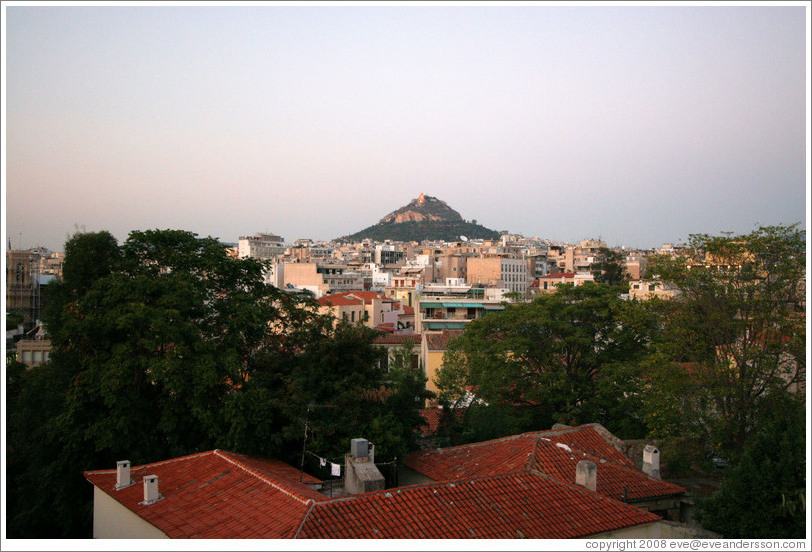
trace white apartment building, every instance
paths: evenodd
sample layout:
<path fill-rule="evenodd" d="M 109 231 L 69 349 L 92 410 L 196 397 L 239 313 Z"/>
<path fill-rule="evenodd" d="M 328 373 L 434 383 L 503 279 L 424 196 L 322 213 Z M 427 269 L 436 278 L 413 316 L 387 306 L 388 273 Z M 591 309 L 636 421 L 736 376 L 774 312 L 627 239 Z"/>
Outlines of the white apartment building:
<path fill-rule="evenodd" d="M 244 258 L 248 257 L 267 260 L 273 260 L 277 256 L 285 253 L 285 249 L 284 239 L 279 236 L 268 234 L 256 234 L 253 236 L 240 236 L 238 243 L 238 258 Z"/>

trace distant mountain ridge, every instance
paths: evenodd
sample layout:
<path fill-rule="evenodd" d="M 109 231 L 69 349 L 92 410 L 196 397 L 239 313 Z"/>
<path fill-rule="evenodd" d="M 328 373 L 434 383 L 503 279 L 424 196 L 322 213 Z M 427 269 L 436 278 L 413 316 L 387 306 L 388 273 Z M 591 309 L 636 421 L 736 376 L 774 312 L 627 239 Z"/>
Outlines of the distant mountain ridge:
<path fill-rule="evenodd" d="M 431 240 L 456 241 L 462 236 L 473 239 L 499 239 L 499 233 L 478 224 L 474 221 L 465 221 L 460 214 L 438 198 L 421 193 L 419 197 L 414 199 L 408 204 L 386 215 L 376 224 L 353 234 L 339 238 L 338 241 L 360 241 L 367 238 L 376 241 L 418 241 Z"/>

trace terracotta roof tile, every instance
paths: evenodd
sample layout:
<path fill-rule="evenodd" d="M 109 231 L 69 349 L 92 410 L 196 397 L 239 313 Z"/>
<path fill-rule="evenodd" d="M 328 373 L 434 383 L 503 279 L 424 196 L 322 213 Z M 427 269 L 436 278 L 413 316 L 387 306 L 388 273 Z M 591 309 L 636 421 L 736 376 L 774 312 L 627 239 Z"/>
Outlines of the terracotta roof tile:
<path fill-rule="evenodd" d="M 616 501 L 606 499 L 594 493 L 541 476 L 524 473 L 400 488 L 342 498 L 316 504 L 302 526 L 299 538 L 434 538 L 578 538 L 660 520 L 658 516 Z"/>
<path fill-rule="evenodd" d="M 428 349 L 438 351 L 447 349 L 448 342 L 462 334 L 464 330 L 443 330 L 440 332 L 427 332 L 423 334 L 424 338 L 426 341 Z"/>
<path fill-rule="evenodd" d="M 84 472 L 86 479 L 139 516 L 172 538 L 288 538 L 293 536 L 310 504 L 317 500 L 327 500 L 324 496 L 298 480 L 298 470 L 276 460 L 261 460 L 223 451 L 210 451 L 165 461 L 131 468 L 131 479 L 136 483 L 116 491 L 116 470 Z M 158 475 L 159 491 L 164 498 L 150 505 L 143 505 L 143 475 Z M 305 481 L 318 481 L 309 476 Z"/>
<path fill-rule="evenodd" d="M 662 496 L 677 495 L 686 492 L 682 487 L 651 477 L 635 469 L 633 462 L 604 440 L 592 425 L 580 427 L 531 433 L 478 443 L 412 453 L 404 459 L 405 465 L 436 481 L 492 476 L 504 474 L 529 472 L 534 469 L 564 483 L 574 482 L 576 466 L 579 460 L 589 459 L 598 465 L 597 493 L 620 501 L 626 493 L 627 500 L 640 500 Z"/>
<path fill-rule="evenodd" d="M 363 301 L 334 294 L 330 295 L 325 295 L 317 300 L 318 303 L 323 306 L 358 306 L 363 304 Z"/>
<path fill-rule="evenodd" d="M 222 451 L 212 451 L 133 468 L 131 472 L 136 484 L 115 491 L 116 470 L 85 472 L 86 479 L 171 538 L 578 538 L 657 521 L 659 517 L 619 501 L 625 491 L 627 500 L 681 493 L 682 488 L 646 476 L 614 458 L 611 447 L 592 426 L 561 430 L 525 434 L 469 445 L 416 453 L 407 457 L 405 464 L 432 477 L 446 481 L 330 499 L 306 485 L 319 481 L 284 463 Z M 598 493 L 574 485 L 575 464 L 584 457 L 598 463 Z M 143 499 L 142 477 L 147 474 L 157 474 L 163 499 L 147 506 L 139 504 Z"/>
<path fill-rule="evenodd" d="M 408 455 L 405 460 L 405 465 L 436 481 L 482 477 L 514 473 L 528 472 L 531 467 L 531 462 L 537 439 L 518 436 L 472 444 L 433 450 L 419 451 Z"/>
<path fill-rule="evenodd" d="M 403 333 L 396 333 L 394 334 L 389 334 L 380 336 L 375 339 L 373 343 L 377 345 L 392 344 L 401 344 L 411 342 L 418 345 L 421 341 L 421 334 L 417 334 L 413 333 L 409 334 Z"/>
<path fill-rule="evenodd" d="M 534 468 L 560 481 L 575 481 L 575 476 L 577 463 L 582 460 L 592 460 L 597 466 L 597 493 L 616 500 L 626 499 L 630 501 L 650 499 L 657 497 L 683 494 L 686 489 L 670 483 L 650 477 L 640 471 L 570 447 L 541 438 L 534 456 Z"/>
<path fill-rule="evenodd" d="M 432 436 L 438 429 L 444 410 L 440 408 L 425 408 L 418 411 L 421 416 L 426 422 L 426 426 L 423 426 L 421 432 L 424 437 Z M 458 418 L 462 417 L 465 413 L 465 409 L 461 408 L 455 408 L 450 410 L 452 411 L 454 416 Z"/>

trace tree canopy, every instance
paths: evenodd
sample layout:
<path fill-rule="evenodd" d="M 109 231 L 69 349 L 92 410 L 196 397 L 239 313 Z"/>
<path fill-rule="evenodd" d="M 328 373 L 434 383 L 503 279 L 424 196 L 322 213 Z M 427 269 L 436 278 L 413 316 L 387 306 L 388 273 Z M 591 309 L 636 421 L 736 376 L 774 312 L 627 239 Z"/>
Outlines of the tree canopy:
<path fill-rule="evenodd" d="M 403 455 L 420 422 L 411 411 L 423 406 L 406 377 L 394 382 L 380 369 L 380 350 L 372 345 L 377 333 L 361 325 L 336 324 L 318 311 L 313 299 L 289 294 L 263 283 L 264 264 L 254 259 L 234 259 L 219 241 L 176 229 L 133 232 L 121 246 L 108 232 L 76 234 L 65 245 L 64 279 L 51 287 L 45 320 L 54 348 L 49 365 L 30 370 L 9 370 L 8 468 L 15 490 L 9 497 L 9 534 L 17 537 L 89 536 L 91 492 L 81 472 L 112 466 L 123 458 L 139 464 L 215 448 L 276 457 L 298 466 L 306 421 L 310 427 L 309 447 L 321 456 L 346 453 L 351 438 L 364 437 L 376 443 L 379 457 Z M 310 405 L 329 407 L 316 412 Z"/>
<path fill-rule="evenodd" d="M 618 375 L 646 352 L 655 328 L 655 319 L 643 304 L 621 300 L 618 288 L 589 283 L 582 286 L 560 285 L 556 293 L 543 295 L 528 303 L 506 304 L 504 310 L 473 321 L 462 335 L 451 342 L 436 382 L 444 400 L 458 401 L 473 391 L 477 398 L 491 405 L 522 406 L 544 411 L 555 421 L 567 423 L 607 422 L 616 416 L 625 417 L 616 407 L 619 399 L 606 387 L 623 385 L 626 379 Z"/>
<path fill-rule="evenodd" d="M 625 270 L 624 259 L 622 252 L 604 247 L 598 249 L 595 262 L 592 265 L 592 273 L 595 281 L 599 283 L 604 283 L 612 286 L 622 284 L 628 280 L 628 275 Z"/>
<path fill-rule="evenodd" d="M 796 388 L 805 380 L 806 317 L 803 308 L 803 283 L 805 279 L 805 239 L 803 231 L 793 226 L 762 227 L 746 235 L 693 235 L 683 255 L 652 258 L 649 271 L 680 290 L 680 297 L 666 304 L 664 315 L 664 337 L 659 348 L 663 361 L 676 363 L 696 386 L 695 408 L 687 409 L 681 413 L 687 423 L 701 423 L 707 430 L 707 438 L 733 456 L 741 451 L 746 440 L 758 426 L 758 420 L 771 396 Z"/>

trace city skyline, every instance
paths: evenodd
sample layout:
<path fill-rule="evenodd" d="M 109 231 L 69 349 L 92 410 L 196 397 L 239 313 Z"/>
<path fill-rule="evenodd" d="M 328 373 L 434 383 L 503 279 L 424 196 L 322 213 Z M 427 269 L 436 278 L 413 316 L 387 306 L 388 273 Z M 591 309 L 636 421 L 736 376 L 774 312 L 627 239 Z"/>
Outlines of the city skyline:
<path fill-rule="evenodd" d="M 11 1 L 4 5 L 5 238 L 16 248 L 41 245 L 57 251 L 76 229 L 109 230 L 122 242 L 132 230 L 174 227 L 229 242 L 259 232 L 324 241 L 359 231 L 424 193 L 442 200 L 464 217 L 492 229 L 571 243 L 600 236 L 607 244 L 646 248 L 684 241 L 693 233 L 748 233 L 758 225 L 805 223 L 808 213 L 808 6 L 800 1 L 777 6 L 599 5 L 385 5 L 337 6 L 254 4 L 247 6 L 43 6 Z"/>

